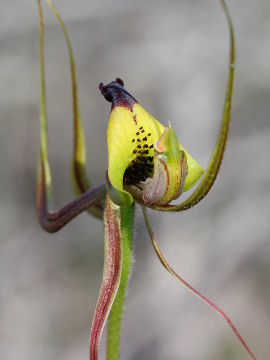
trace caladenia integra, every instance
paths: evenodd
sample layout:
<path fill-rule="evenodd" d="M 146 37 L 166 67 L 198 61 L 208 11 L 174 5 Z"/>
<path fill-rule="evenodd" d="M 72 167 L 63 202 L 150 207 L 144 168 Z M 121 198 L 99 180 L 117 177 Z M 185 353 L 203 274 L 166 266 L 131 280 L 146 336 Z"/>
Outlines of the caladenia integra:
<path fill-rule="evenodd" d="M 178 198 L 182 192 L 191 188 L 199 179 L 203 173 L 203 169 L 182 147 L 179 143 L 176 134 L 171 125 L 166 128 L 149 114 L 137 101 L 134 97 L 127 92 L 121 79 L 117 79 L 105 86 L 101 83 L 99 87 L 105 99 L 111 102 L 111 111 L 109 119 L 107 134 L 108 150 L 108 174 L 107 179 L 108 191 L 112 200 L 120 206 L 131 206 L 134 198 L 147 206 L 165 205 Z"/>
<path fill-rule="evenodd" d="M 234 67 L 235 51 L 233 26 L 225 1 L 220 0 L 230 30 L 230 56 L 227 86 L 221 128 L 209 163 L 205 171 L 182 146 L 171 124 L 166 127 L 151 116 L 125 88 L 122 80 L 118 78 L 107 85 L 100 83 L 99 88 L 102 94 L 111 104 L 107 135 L 108 151 L 108 170 L 104 178 L 104 184 L 91 189 L 86 170 L 86 155 L 84 134 L 81 122 L 77 92 L 76 72 L 74 58 L 69 38 L 64 24 L 57 10 L 51 0 L 46 1 L 56 16 L 63 31 L 68 48 L 72 84 L 73 118 L 74 133 L 72 165 L 72 177 L 74 190 L 78 197 L 59 210 L 53 212 L 52 205 L 51 178 L 48 157 L 46 104 L 45 97 L 44 45 L 44 28 L 41 1 L 38 1 L 40 24 L 40 72 L 41 76 L 40 147 L 37 188 L 37 212 L 40 224 L 47 232 L 56 232 L 82 212 L 87 211 L 92 215 L 103 219 L 105 244 L 103 278 L 94 316 L 90 336 L 90 360 L 98 359 L 99 342 L 107 319 L 108 319 L 107 360 L 119 360 L 121 325 L 125 297 L 132 261 L 132 242 L 134 215 L 134 207 L 137 203 L 141 206 L 149 235 L 158 258 L 167 271 L 219 314 L 229 325 L 251 358 L 256 358 L 228 316 L 215 304 L 190 285 L 173 270 L 162 253 L 147 217 L 146 208 L 162 211 L 181 211 L 191 208 L 202 200 L 210 190 L 218 174 L 226 144 L 229 126 L 234 77 Z M 172 201 L 178 199 L 182 193 L 197 185 L 194 191 L 180 204 L 171 204 Z"/>

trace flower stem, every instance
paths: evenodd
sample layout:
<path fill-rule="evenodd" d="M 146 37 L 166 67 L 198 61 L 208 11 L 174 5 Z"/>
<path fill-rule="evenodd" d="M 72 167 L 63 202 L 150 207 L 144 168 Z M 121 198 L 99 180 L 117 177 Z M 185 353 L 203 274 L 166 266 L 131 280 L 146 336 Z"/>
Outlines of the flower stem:
<path fill-rule="evenodd" d="M 130 274 L 131 267 L 132 263 L 132 237 L 133 233 L 134 211 L 134 206 L 129 207 L 120 207 L 121 225 L 121 231 L 122 251 L 123 257 L 121 278 L 119 287 L 109 315 L 108 327 L 107 344 L 107 360 L 118 360 L 119 358 L 120 339 L 121 333 L 121 328 L 123 313 L 126 290 Z"/>
<path fill-rule="evenodd" d="M 121 238 L 120 215 L 119 207 L 113 203 L 107 194 L 105 203 L 104 220 L 104 235 L 105 240 L 104 259 L 104 266 L 102 282 L 93 320 L 90 337 L 90 360 L 98 360 L 99 345 L 104 326 L 108 316 L 119 287 L 121 276 L 123 255 Z"/>

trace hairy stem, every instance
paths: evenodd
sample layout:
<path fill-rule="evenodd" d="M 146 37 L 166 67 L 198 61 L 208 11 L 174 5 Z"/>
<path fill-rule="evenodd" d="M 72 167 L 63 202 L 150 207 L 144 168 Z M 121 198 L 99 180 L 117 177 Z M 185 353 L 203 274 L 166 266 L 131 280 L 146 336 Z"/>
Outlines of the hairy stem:
<path fill-rule="evenodd" d="M 105 233 L 104 266 L 102 282 L 93 320 L 92 325 L 90 339 L 90 360 L 97 360 L 98 356 L 99 344 L 105 323 L 110 311 L 118 289 L 120 283 L 123 259 L 123 248 L 121 240 L 120 217 L 120 208 L 111 201 L 108 195 L 107 195 L 105 203 L 104 220 Z"/>
<path fill-rule="evenodd" d="M 107 360 L 118 360 L 119 358 L 120 341 L 121 331 L 122 318 L 123 314 L 125 297 L 132 263 L 132 237 L 133 233 L 134 213 L 134 206 L 129 207 L 121 207 L 120 211 L 121 213 L 121 236 L 123 256 L 122 269 L 122 273 L 120 283 L 109 317 L 108 325 L 107 348 Z"/>

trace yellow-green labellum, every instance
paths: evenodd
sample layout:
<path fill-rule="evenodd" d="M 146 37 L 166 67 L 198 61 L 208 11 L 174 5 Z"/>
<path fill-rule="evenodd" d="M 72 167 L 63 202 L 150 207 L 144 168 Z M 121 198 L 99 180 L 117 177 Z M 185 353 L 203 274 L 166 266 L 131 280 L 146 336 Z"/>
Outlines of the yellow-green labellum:
<path fill-rule="evenodd" d="M 109 183 L 108 190 L 111 198 L 117 205 L 130 206 L 133 201 L 132 195 L 124 190 L 124 184 L 129 184 L 134 185 L 145 182 L 153 177 L 155 163 L 154 159 L 158 152 L 165 153 L 161 148 L 162 146 L 166 147 L 166 166 L 170 169 L 175 158 L 180 156 L 179 147 L 185 153 L 188 171 L 183 187 L 183 191 L 190 189 L 199 179 L 203 172 L 202 168 L 179 144 L 177 148 L 169 142 L 174 141 L 178 141 L 174 132 L 170 131 L 170 136 L 166 136 L 165 127 L 160 123 L 151 115 L 125 90 L 122 80 L 118 79 L 105 86 L 100 83 L 100 89 L 106 100 L 112 103 L 107 132 L 108 152 L 108 177 Z M 164 203 L 172 197 L 169 196 L 160 203 Z M 171 176 L 175 171 L 169 171 Z"/>

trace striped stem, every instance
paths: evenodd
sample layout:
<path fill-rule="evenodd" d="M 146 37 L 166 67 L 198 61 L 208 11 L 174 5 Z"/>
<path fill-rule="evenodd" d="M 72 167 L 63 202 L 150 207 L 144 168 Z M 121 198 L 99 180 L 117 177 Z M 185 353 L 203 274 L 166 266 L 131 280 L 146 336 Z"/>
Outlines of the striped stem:
<path fill-rule="evenodd" d="M 126 290 L 128 283 L 132 262 L 132 237 L 133 233 L 134 213 L 134 206 L 129 207 L 121 207 L 121 238 L 123 250 L 123 257 L 122 272 L 120 284 L 109 316 L 108 326 L 107 347 L 107 360 L 118 360 L 119 358 L 120 341 L 122 320 Z"/>
<path fill-rule="evenodd" d="M 92 324 L 90 339 L 90 360 L 97 360 L 98 356 L 99 344 L 105 323 L 110 311 L 120 283 L 123 259 L 123 248 L 121 240 L 120 217 L 120 208 L 111 201 L 107 194 L 105 205 L 104 217 L 105 237 L 104 261 L 103 278 Z"/>

